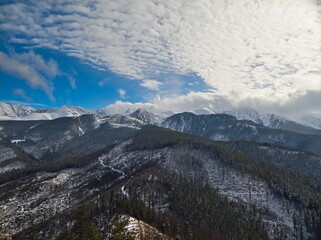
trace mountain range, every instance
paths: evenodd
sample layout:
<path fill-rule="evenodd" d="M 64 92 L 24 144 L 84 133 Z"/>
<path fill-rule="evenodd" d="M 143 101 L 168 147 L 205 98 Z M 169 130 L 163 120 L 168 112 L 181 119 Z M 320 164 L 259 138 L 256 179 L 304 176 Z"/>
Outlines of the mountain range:
<path fill-rule="evenodd" d="M 315 129 L 321 130 L 321 119 L 313 116 L 304 116 L 297 121 L 291 120 L 281 116 L 271 113 L 273 114 L 260 113 L 253 109 L 248 109 L 247 108 L 230 111 L 215 112 L 208 109 L 199 109 L 191 112 L 198 115 L 207 115 L 219 113 L 227 114 L 235 117 L 240 120 L 249 120 L 267 127 L 283 129 L 293 131 L 299 131 L 303 133 L 313 133 Z M 84 109 L 84 108 L 77 106 L 68 106 L 64 105 L 56 109 L 51 108 L 35 109 L 17 104 L 7 104 L 3 102 L 0 102 L 0 120 L 49 120 L 64 117 L 76 117 L 87 114 L 91 114 L 103 117 L 109 115 L 108 110 L 103 108 L 95 110 Z M 129 109 L 121 115 L 128 115 L 149 124 L 159 124 L 168 117 L 174 114 L 170 112 L 162 113 L 152 113 L 151 111 L 144 109 Z"/>
<path fill-rule="evenodd" d="M 321 137 L 320 130 L 305 126 L 275 115 L 260 115 L 250 111 L 217 113 L 201 114 L 186 112 L 168 115 L 155 113 L 142 109 L 128 111 L 123 114 L 109 115 L 105 112 L 65 106 L 58 109 L 35 110 L 21 106 L 2 104 L 1 114 L 8 119 L 0 121 L 0 230 L 16 239 L 117 239 L 110 236 L 117 236 L 121 239 L 301 239 L 318 240 L 321 235 Z M 37 116 L 42 113 L 54 119 L 26 120 L 27 116 Z"/>

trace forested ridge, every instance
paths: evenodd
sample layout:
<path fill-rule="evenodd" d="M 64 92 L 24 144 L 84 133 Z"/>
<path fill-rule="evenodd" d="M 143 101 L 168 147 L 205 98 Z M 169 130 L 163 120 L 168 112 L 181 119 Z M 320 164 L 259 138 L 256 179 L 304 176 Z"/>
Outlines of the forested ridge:
<path fill-rule="evenodd" d="M 148 159 L 140 165 L 135 166 L 130 175 L 124 175 L 129 169 L 119 170 L 112 167 L 106 167 L 114 173 L 92 180 L 87 185 L 92 189 L 109 186 L 73 207 L 39 223 L 35 223 L 30 218 L 30 227 L 14 236 L 14 239 L 24 239 L 24 235 L 31 239 L 45 239 L 45 233 L 57 234 L 56 239 L 128 239 L 132 239 L 125 228 L 126 224 L 118 220 L 122 215 L 130 216 L 147 223 L 164 234 L 174 239 L 193 239 L 197 240 L 214 239 L 289 239 L 287 230 L 276 224 L 271 231 L 265 223 L 270 213 L 249 202 L 230 200 L 209 183 L 207 178 L 190 178 L 180 170 L 170 167 L 171 161 L 181 164 L 186 170 L 197 171 L 206 167 L 203 159 L 192 154 L 196 152 L 207 157 L 207 161 L 218 161 L 226 170 L 233 169 L 240 173 L 266 183 L 272 193 L 271 197 L 278 197 L 287 209 L 289 204 L 297 210 L 291 219 L 294 229 L 294 239 L 318 239 L 321 235 L 321 183 L 318 177 L 318 155 L 303 151 L 276 146 L 272 144 L 247 142 L 243 141 L 233 142 L 213 141 L 202 137 L 147 125 L 118 150 L 120 159 L 139 162 L 146 157 Z M 31 164 L 26 168 L 1 174 L 1 181 L 5 182 L 23 177 L 31 178 L 40 172 L 59 172 L 65 169 L 81 169 L 88 166 L 105 168 L 108 162 L 98 164 L 97 159 L 108 154 L 118 148 L 118 144 L 112 144 L 100 150 L 81 157 L 68 157 L 55 161 L 38 161 L 29 156 Z M 184 154 L 170 155 L 171 151 Z M 126 163 L 119 162 L 120 166 L 126 167 Z M 164 157 L 154 158 L 153 154 Z M 306 167 L 300 172 L 301 165 Z M 248 189 L 250 195 L 255 193 Z M 305 157 L 308 161 L 302 162 Z M 277 156 L 282 152 L 282 157 Z M 20 157 L 26 153 L 22 152 Z"/>

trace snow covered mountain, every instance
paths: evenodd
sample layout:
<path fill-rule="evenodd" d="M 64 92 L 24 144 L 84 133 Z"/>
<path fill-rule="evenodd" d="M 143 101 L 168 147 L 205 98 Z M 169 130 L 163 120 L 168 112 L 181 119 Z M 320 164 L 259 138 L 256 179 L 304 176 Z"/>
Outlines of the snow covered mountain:
<path fill-rule="evenodd" d="M 33 112 L 34 110 L 34 109 L 17 104 L 7 104 L 3 102 L 0 102 L 0 119 L 5 119 L 18 118 L 23 117 Z"/>
<path fill-rule="evenodd" d="M 64 117 L 76 117 L 87 114 L 95 114 L 95 111 L 91 110 L 84 109 L 80 107 L 76 106 L 69 106 L 63 105 L 63 106 L 57 109 L 41 109 L 40 111 L 36 110 L 29 114 L 20 118 L 20 120 L 50 120 L 59 118 Z"/>
<path fill-rule="evenodd" d="M 258 124 L 252 121 L 246 120 L 240 120 L 233 116 L 225 114 L 198 115 L 188 112 L 176 114 L 166 119 L 162 124 L 163 127 L 178 131 L 201 136 L 218 141 L 243 141 L 266 142 L 299 149 L 303 147 L 305 150 L 320 154 L 321 139 L 318 130 L 302 126 L 302 129 L 298 130 L 293 130 L 285 129 L 285 127 L 291 128 L 291 124 L 282 126 L 277 129 L 272 127 L 267 127 L 262 124 Z M 303 128 L 309 129 L 314 134 L 307 134 Z"/>
<path fill-rule="evenodd" d="M 105 109 L 92 110 L 85 109 L 81 107 L 77 106 L 70 106 L 64 105 L 57 109 L 52 108 L 46 109 L 47 108 L 39 109 L 35 109 L 16 104 L 7 104 L 3 102 L 0 102 L 0 120 L 50 120 L 59 118 L 64 117 L 77 117 L 88 114 L 94 114 L 100 116 L 106 116 L 107 113 Z"/>
<path fill-rule="evenodd" d="M 153 113 L 145 109 L 139 109 L 129 114 L 129 116 L 130 116 L 137 119 L 142 121 L 143 122 L 147 124 L 153 124 L 160 123 L 163 118 L 159 115 Z"/>
<path fill-rule="evenodd" d="M 78 106 L 68 106 L 64 105 L 57 109 L 52 108 L 46 109 L 35 109 L 16 104 L 7 104 L 3 102 L 0 102 L 0 120 L 50 120 L 65 117 L 77 117 L 88 114 L 98 115 L 99 116 L 104 117 L 109 115 L 107 109 L 88 110 Z M 230 115 L 235 117 L 239 120 L 247 120 L 272 128 L 288 130 L 308 134 L 319 134 L 321 129 L 321 119 L 311 116 L 304 116 L 296 121 L 291 120 L 279 115 L 268 113 L 261 113 L 257 110 L 244 108 L 239 110 L 225 111 L 221 112 L 221 113 Z M 127 116 L 133 119 L 138 119 L 141 123 L 148 124 L 161 125 L 166 119 L 175 114 L 171 112 L 155 113 L 145 109 L 129 109 L 121 115 Z M 194 114 L 199 115 L 205 114 L 206 115 L 217 113 L 207 108 L 203 108 L 192 111 Z M 123 118 L 121 121 L 119 117 L 117 118 L 122 124 Z"/>
<path fill-rule="evenodd" d="M 297 121 L 302 124 L 306 126 L 307 126 L 317 129 L 321 129 L 321 118 L 318 118 L 310 115 L 306 115 L 304 116 L 298 120 Z"/>
<path fill-rule="evenodd" d="M 306 116 L 305 120 L 299 121 L 294 121 L 289 119 L 285 117 L 274 114 L 268 113 L 261 113 L 253 109 L 243 108 L 238 110 L 228 111 L 224 111 L 223 113 L 234 116 L 239 120 L 247 120 L 255 122 L 255 123 L 263 125 L 267 127 L 278 129 L 282 129 L 301 133 L 312 134 L 317 134 L 320 133 L 314 130 L 316 129 L 321 129 L 321 119 L 315 118 L 311 116 Z M 320 124 L 318 126 L 318 119 Z"/>

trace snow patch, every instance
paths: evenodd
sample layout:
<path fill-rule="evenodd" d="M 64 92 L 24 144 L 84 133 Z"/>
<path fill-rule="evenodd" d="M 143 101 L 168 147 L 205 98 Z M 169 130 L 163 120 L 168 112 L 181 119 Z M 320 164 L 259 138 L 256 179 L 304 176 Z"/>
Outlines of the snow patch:
<path fill-rule="evenodd" d="M 10 171 L 18 169 L 21 169 L 25 167 L 25 164 L 24 163 L 19 161 L 14 161 L 16 162 L 12 162 L 8 164 L 3 167 L 0 167 L 0 173 L 4 173 Z"/>
<path fill-rule="evenodd" d="M 139 130 L 141 128 L 139 127 L 128 124 L 124 124 L 112 123 L 110 124 L 115 128 L 119 128 L 124 127 L 131 128 Z"/>
<path fill-rule="evenodd" d="M 105 165 L 103 161 L 104 161 L 104 159 L 101 155 L 99 158 L 98 156 L 98 160 L 100 164 L 100 165 L 104 168 L 109 166 Z"/>
<path fill-rule="evenodd" d="M 10 141 L 12 142 L 10 143 L 17 143 L 26 141 L 26 139 L 15 139 Z"/>
<path fill-rule="evenodd" d="M 222 134 L 215 134 L 211 136 L 210 139 L 218 141 L 227 141 L 230 139 L 228 137 Z"/>
<path fill-rule="evenodd" d="M 125 186 L 127 185 L 123 185 L 121 188 L 121 191 L 124 196 L 129 197 L 129 194 L 127 190 L 125 190 Z"/>
<path fill-rule="evenodd" d="M 66 182 L 67 182 L 70 177 L 72 174 L 72 172 L 71 172 L 65 171 L 67 172 L 62 172 L 60 173 L 54 178 L 48 181 L 55 185 L 61 185 Z"/>
<path fill-rule="evenodd" d="M 96 129 L 100 127 L 100 125 L 104 123 L 101 119 L 97 118 L 95 122 L 93 123 L 94 129 Z"/>
<path fill-rule="evenodd" d="M 78 127 L 79 135 L 80 136 L 84 135 L 85 133 L 85 131 L 80 127 Z"/>

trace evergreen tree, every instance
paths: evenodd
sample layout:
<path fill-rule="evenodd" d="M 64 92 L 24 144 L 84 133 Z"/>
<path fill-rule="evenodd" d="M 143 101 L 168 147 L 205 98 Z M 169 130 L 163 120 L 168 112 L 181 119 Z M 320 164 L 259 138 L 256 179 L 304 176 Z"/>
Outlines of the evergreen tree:
<path fill-rule="evenodd" d="M 125 229 L 126 224 L 119 221 L 119 219 L 115 218 L 113 221 L 112 237 L 111 240 L 135 240 L 135 238 Z"/>
<path fill-rule="evenodd" d="M 101 235 L 96 227 L 93 226 L 89 228 L 88 237 L 89 240 L 104 240 L 103 236 L 101 236 Z"/>

